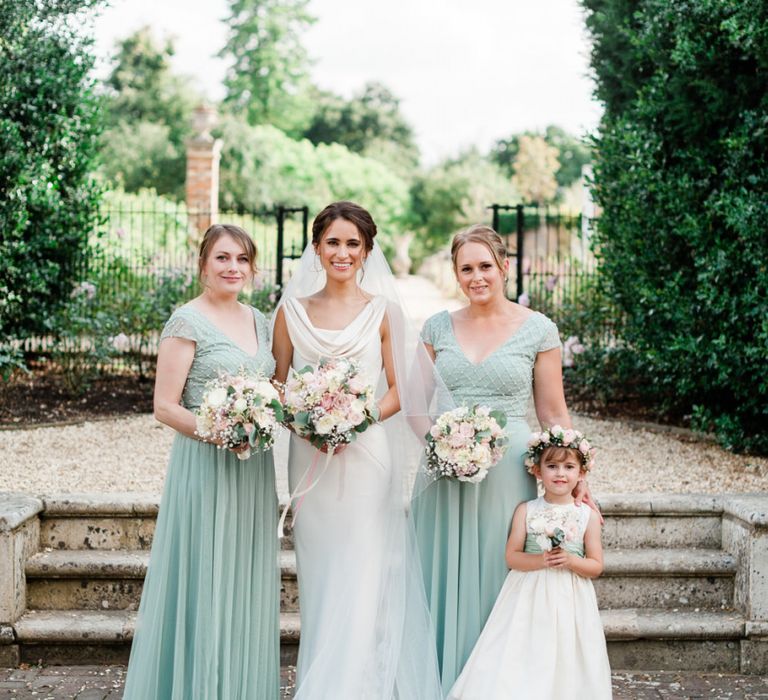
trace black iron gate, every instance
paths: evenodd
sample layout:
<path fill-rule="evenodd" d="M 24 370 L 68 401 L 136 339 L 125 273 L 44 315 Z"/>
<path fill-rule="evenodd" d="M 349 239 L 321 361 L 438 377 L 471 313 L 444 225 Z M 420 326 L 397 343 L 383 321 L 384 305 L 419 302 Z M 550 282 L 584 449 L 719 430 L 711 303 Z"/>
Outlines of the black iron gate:
<path fill-rule="evenodd" d="M 523 277 L 524 235 L 524 207 L 522 204 L 512 205 L 506 205 L 494 204 L 489 207 L 492 211 L 492 228 L 499 233 L 500 218 L 499 211 L 516 211 L 516 246 L 514 250 L 510 249 L 509 244 L 509 235 L 503 237 L 507 242 L 507 256 L 515 258 L 516 282 L 516 292 L 515 299 L 519 299 L 524 292 Z"/>
<path fill-rule="evenodd" d="M 308 241 L 308 207 L 291 207 L 277 206 L 276 211 L 277 228 L 276 263 L 275 282 L 280 292 L 283 288 L 284 274 L 284 261 L 298 259 L 307 245 Z M 285 246 L 285 222 L 287 217 L 298 213 L 302 214 L 301 227 L 301 232 L 302 240 L 301 247 L 297 248 L 295 239 L 291 241 L 290 249 L 286 253 Z"/>

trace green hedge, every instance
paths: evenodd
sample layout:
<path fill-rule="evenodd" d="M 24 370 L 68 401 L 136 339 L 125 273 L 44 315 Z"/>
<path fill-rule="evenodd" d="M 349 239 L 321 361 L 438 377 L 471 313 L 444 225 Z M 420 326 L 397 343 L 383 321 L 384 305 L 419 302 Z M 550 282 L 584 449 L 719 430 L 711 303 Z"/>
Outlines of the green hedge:
<path fill-rule="evenodd" d="M 597 78 L 597 94 L 606 107 L 596 140 L 595 194 L 603 210 L 596 236 L 609 293 L 623 313 L 622 340 L 635 353 L 648 396 L 692 415 L 696 426 L 716 431 L 723 444 L 731 449 L 768 452 L 768 235 L 768 4 L 761 0 L 698 0 L 672 2 L 657 0 L 583 0 L 594 42 L 592 65 Z"/>
<path fill-rule="evenodd" d="M 79 275 L 77 266 L 98 217 L 99 190 L 90 179 L 98 147 L 99 105 L 93 91 L 91 42 L 81 27 L 100 0 L 20 0 L 2 3 L 0 14 L 0 205 L 0 342 L 10 335 L 47 331 L 49 318 L 57 313 Z"/>

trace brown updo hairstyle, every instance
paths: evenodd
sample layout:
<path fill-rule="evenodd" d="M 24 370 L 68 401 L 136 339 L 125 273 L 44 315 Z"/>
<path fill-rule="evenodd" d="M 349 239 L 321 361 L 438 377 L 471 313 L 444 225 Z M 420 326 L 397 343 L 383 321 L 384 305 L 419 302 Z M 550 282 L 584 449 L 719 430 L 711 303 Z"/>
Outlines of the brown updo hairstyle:
<path fill-rule="evenodd" d="M 504 276 L 505 272 L 504 267 L 504 262 L 507 258 L 507 250 L 501 237 L 495 230 L 488 226 L 480 224 L 476 224 L 456 234 L 453 239 L 451 247 L 451 255 L 454 272 L 457 272 L 457 258 L 459 250 L 467 243 L 473 242 L 483 244 L 489 249 L 496 264 Z"/>
<path fill-rule="evenodd" d="M 199 248 L 198 267 L 198 277 L 202 282 L 203 270 L 213 247 L 220 238 L 225 235 L 231 236 L 243 249 L 248 259 L 252 274 L 255 275 L 258 271 L 256 263 L 258 253 L 256 245 L 252 239 L 246 231 L 240 227 L 232 224 L 213 224 L 205 232 Z"/>
<path fill-rule="evenodd" d="M 343 219 L 355 225 L 358 230 L 363 241 L 366 253 L 370 253 L 373 247 L 374 239 L 377 233 L 377 227 L 370 213 L 359 205 L 349 201 L 340 201 L 329 204 L 315 217 L 312 226 L 312 245 L 317 248 L 324 234 L 331 224 L 338 219 Z"/>

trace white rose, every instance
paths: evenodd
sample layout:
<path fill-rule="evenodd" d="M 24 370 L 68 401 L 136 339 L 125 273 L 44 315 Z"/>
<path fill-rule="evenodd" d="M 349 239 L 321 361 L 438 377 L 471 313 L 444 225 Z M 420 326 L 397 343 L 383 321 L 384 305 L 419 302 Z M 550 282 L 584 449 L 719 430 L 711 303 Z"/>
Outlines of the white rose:
<path fill-rule="evenodd" d="M 196 429 L 199 435 L 203 436 L 207 436 L 212 429 L 212 424 L 206 415 L 197 415 L 196 418 Z"/>
<path fill-rule="evenodd" d="M 263 381 L 256 384 L 255 391 L 266 399 L 267 402 L 272 400 L 279 399 L 279 394 L 272 384 L 267 381 Z"/>
<path fill-rule="evenodd" d="M 248 402 L 243 398 L 238 398 L 233 405 L 234 410 L 238 412 L 244 412 L 248 407 Z"/>
<path fill-rule="evenodd" d="M 350 412 L 356 414 L 360 414 L 364 413 L 366 407 L 364 402 L 359 399 L 354 399 L 350 405 Z M 354 422 L 352 418 L 349 419 Z"/>
<path fill-rule="evenodd" d="M 352 411 L 348 416 L 348 423 L 353 427 L 354 427 L 362 423 L 365 417 L 363 412 Z"/>
<path fill-rule="evenodd" d="M 532 532 L 540 533 L 545 531 L 546 527 L 546 523 L 544 519 L 540 517 L 537 517 L 530 521 L 530 528 Z"/>
<path fill-rule="evenodd" d="M 227 398 L 227 393 L 226 389 L 222 388 L 216 388 L 209 392 L 206 398 L 206 401 L 208 405 L 214 408 L 217 408 L 221 406 L 226 402 Z"/>
<path fill-rule="evenodd" d="M 563 434 L 563 442 L 566 444 L 570 444 L 575 441 L 577 436 L 575 431 L 570 429 L 566 429 Z"/>
<path fill-rule="evenodd" d="M 324 435 L 329 434 L 332 430 L 334 426 L 334 421 L 332 417 L 328 415 L 324 415 L 318 419 L 315 423 L 315 432 L 320 435 Z"/>
<path fill-rule="evenodd" d="M 440 459 L 447 461 L 452 458 L 452 449 L 443 442 L 441 441 L 436 443 L 435 452 Z"/>

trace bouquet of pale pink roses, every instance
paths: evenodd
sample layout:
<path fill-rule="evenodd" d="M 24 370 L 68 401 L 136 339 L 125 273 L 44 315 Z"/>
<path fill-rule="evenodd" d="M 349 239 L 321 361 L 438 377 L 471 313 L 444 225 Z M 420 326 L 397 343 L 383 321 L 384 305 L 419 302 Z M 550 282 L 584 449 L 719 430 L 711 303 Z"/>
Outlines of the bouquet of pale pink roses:
<path fill-rule="evenodd" d="M 286 414 L 285 420 L 299 436 L 307 438 L 318 450 L 324 447 L 334 449 L 343 444 L 348 444 L 356 439 L 356 435 L 378 420 L 379 412 L 374 401 L 374 388 L 361 375 L 357 366 L 354 362 L 345 358 L 322 359 L 316 370 L 309 366 L 298 371 L 292 370 L 285 384 L 284 393 Z"/>
<path fill-rule="evenodd" d="M 250 456 L 250 448 L 265 450 L 273 446 L 278 427 L 284 416 L 283 408 L 277 391 L 268 379 L 260 374 L 249 375 L 243 372 L 234 376 L 224 375 L 210 382 L 196 415 L 196 434 L 205 440 L 216 440 L 221 448 L 236 448 L 246 444 L 249 448 L 237 453 L 238 458 L 245 460 Z"/>
<path fill-rule="evenodd" d="M 476 405 L 470 408 L 460 407 L 442 414 L 426 436 L 427 444 L 425 449 L 427 458 L 426 469 L 438 477 L 451 477 L 463 481 L 477 483 L 485 478 L 489 469 L 499 461 L 506 450 L 507 442 L 505 433 L 506 417 L 503 412 Z"/>

